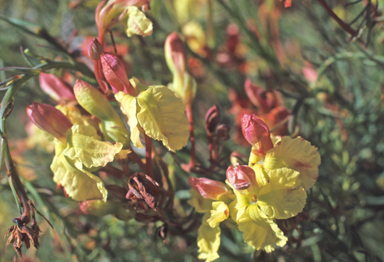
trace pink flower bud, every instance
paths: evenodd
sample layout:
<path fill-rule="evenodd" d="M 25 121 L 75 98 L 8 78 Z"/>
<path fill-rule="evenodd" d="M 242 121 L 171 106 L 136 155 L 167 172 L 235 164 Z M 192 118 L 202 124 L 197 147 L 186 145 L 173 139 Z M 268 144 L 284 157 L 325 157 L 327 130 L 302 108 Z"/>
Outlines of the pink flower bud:
<path fill-rule="evenodd" d="M 40 86 L 44 92 L 54 99 L 58 101 L 62 99 L 75 100 L 76 100 L 73 91 L 72 87 L 67 83 L 53 74 L 40 73 L 39 79 L 40 85 Z"/>
<path fill-rule="evenodd" d="M 188 180 L 191 187 L 198 192 L 205 198 L 208 199 L 217 200 L 224 194 L 228 193 L 228 189 L 226 185 L 224 183 L 217 181 L 205 178 L 197 178 L 189 176 Z"/>
<path fill-rule="evenodd" d="M 205 126 L 206 132 L 211 134 L 215 133 L 216 128 L 220 120 L 220 110 L 217 105 L 214 105 L 208 110 L 205 116 Z"/>
<path fill-rule="evenodd" d="M 243 116 L 241 125 L 243 134 L 246 140 L 256 149 L 259 154 L 265 155 L 269 149 L 273 148 L 273 144 L 270 136 L 270 132 L 267 125 L 260 119 L 253 114 L 244 114 Z"/>
<path fill-rule="evenodd" d="M 112 88 L 114 93 L 119 93 L 117 92 L 122 91 L 133 96 L 138 96 L 136 91 L 129 81 L 128 77 L 125 70 L 123 63 L 117 56 L 107 53 L 101 55 L 102 70 L 105 78 Z"/>
<path fill-rule="evenodd" d="M 166 39 L 165 44 L 165 55 L 167 64 L 170 70 L 173 74 L 179 74 L 183 75 L 186 70 L 186 52 L 184 44 L 176 32 L 172 32 Z"/>
<path fill-rule="evenodd" d="M 245 82 L 244 87 L 247 95 L 250 101 L 257 107 L 261 114 L 268 113 L 274 105 L 274 100 L 266 96 L 266 91 L 260 87 L 252 83 L 250 79 L 247 79 Z"/>
<path fill-rule="evenodd" d="M 99 41 L 98 42 L 97 38 L 93 38 L 89 44 L 88 47 L 88 56 L 93 60 L 99 60 L 101 55 L 103 52 L 103 48 Z"/>
<path fill-rule="evenodd" d="M 235 189 L 240 190 L 244 190 L 250 187 L 251 185 L 256 183 L 254 170 L 248 166 L 244 165 L 239 165 L 238 163 L 234 166 L 236 167 L 230 166 L 229 166 L 226 173 L 227 179 L 229 182 Z"/>
<path fill-rule="evenodd" d="M 32 102 L 32 105 L 29 105 L 26 110 L 28 116 L 35 125 L 41 129 L 49 133 L 61 141 L 65 143 L 66 141 L 66 131 L 71 128 L 72 124 L 69 120 L 64 114 L 54 107 L 50 105 L 46 104 L 36 103 L 38 102 Z"/>

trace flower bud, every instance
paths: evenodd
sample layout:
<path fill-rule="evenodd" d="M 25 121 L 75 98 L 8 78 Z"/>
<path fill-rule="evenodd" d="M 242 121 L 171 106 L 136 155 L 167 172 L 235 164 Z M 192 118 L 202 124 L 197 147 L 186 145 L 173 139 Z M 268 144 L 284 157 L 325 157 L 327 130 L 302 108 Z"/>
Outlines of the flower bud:
<path fill-rule="evenodd" d="M 35 125 L 41 129 L 49 133 L 64 143 L 66 142 L 66 131 L 71 128 L 72 124 L 69 120 L 64 114 L 54 107 L 50 105 L 46 104 L 36 103 L 38 102 L 32 102 L 32 105 L 29 105 L 26 110 L 28 116 Z"/>
<path fill-rule="evenodd" d="M 129 148 L 129 133 L 117 112 L 112 106 L 104 95 L 95 88 L 89 84 L 81 80 L 77 80 L 75 84 L 74 89 L 75 95 L 78 102 L 84 109 L 101 120 L 100 128 L 104 135 L 106 139 L 111 141 L 120 142 L 123 144 L 123 149 Z"/>
<path fill-rule="evenodd" d="M 240 190 L 244 190 L 248 188 L 253 184 L 256 183 L 254 170 L 248 166 L 244 165 L 239 165 L 238 163 L 234 166 L 236 167 L 230 166 L 229 166 L 226 173 L 227 179 L 229 182 L 235 189 Z"/>
<path fill-rule="evenodd" d="M 117 92 L 122 91 L 133 96 L 138 96 L 136 91 L 130 82 L 126 73 L 125 68 L 122 61 L 116 56 L 108 53 L 103 53 L 101 57 L 102 70 L 105 78 L 112 88 L 114 93 L 119 93 Z"/>
<path fill-rule="evenodd" d="M 201 194 L 205 199 L 219 200 L 221 196 L 228 193 L 228 188 L 224 183 L 217 181 L 205 178 L 197 178 L 189 176 L 188 178 L 190 186 L 195 190 Z"/>
<path fill-rule="evenodd" d="M 189 73 L 185 72 L 184 74 L 183 85 L 183 89 L 175 89 L 175 91 L 179 93 L 179 95 L 182 99 L 185 105 L 186 104 L 192 104 L 193 100 L 195 97 L 197 89 L 197 84 L 195 78 L 192 77 Z"/>
<path fill-rule="evenodd" d="M 88 56 L 93 60 L 99 60 L 101 55 L 103 52 L 103 48 L 99 41 L 98 42 L 97 38 L 93 38 L 91 42 L 89 43 L 88 48 Z"/>
<path fill-rule="evenodd" d="M 267 97 L 266 92 L 265 90 L 252 83 L 250 79 L 247 79 L 244 85 L 246 93 L 250 101 L 257 107 L 261 114 L 267 113 L 270 111 L 274 104 L 274 102 L 271 98 Z"/>
<path fill-rule="evenodd" d="M 116 201 L 106 201 L 106 202 L 102 200 L 88 200 L 79 203 L 80 208 L 83 213 L 91 215 L 100 216 L 104 216 L 106 215 L 115 213 L 119 207 L 120 203 Z"/>
<path fill-rule="evenodd" d="M 173 75 L 173 79 L 172 88 L 178 96 L 182 98 L 184 104 L 191 104 L 195 96 L 196 92 L 197 85 L 195 79 L 188 73 L 187 68 L 187 56 L 185 47 L 184 43 L 176 32 L 172 32 L 167 38 L 165 42 L 165 54 L 166 62 L 169 68 Z"/>
<path fill-rule="evenodd" d="M 119 116 L 108 100 L 105 96 L 94 87 L 86 82 L 79 80 L 77 80 L 74 86 L 74 90 L 76 98 L 79 103 L 86 111 L 102 120 L 110 120 L 114 119 Z"/>
<path fill-rule="evenodd" d="M 220 120 L 220 117 L 221 115 L 219 107 L 216 105 L 214 105 L 208 110 L 205 116 L 205 128 L 207 133 L 211 134 L 215 133 L 216 129 L 217 126 Z"/>
<path fill-rule="evenodd" d="M 273 144 L 270 136 L 270 132 L 267 125 L 260 119 L 253 114 L 244 114 L 243 116 L 241 125 L 243 134 L 246 140 L 256 149 L 259 154 L 265 155 L 269 149 L 273 148 Z"/>
<path fill-rule="evenodd" d="M 152 0 L 113 0 L 115 1 L 110 1 L 103 7 L 102 7 L 106 1 L 102 1 L 98 6 L 96 10 L 95 20 L 99 31 L 105 32 L 113 28 L 119 21 L 120 16 L 122 15 L 129 6 L 144 7 L 145 10 L 149 10 L 149 5 Z"/>
<path fill-rule="evenodd" d="M 172 32 L 166 39 L 165 44 L 165 56 L 168 67 L 173 74 L 184 74 L 185 71 L 186 73 L 186 52 L 184 44 L 176 32 Z"/>
<path fill-rule="evenodd" d="M 40 86 L 42 90 L 52 98 L 57 101 L 61 100 L 62 99 L 75 100 L 75 98 L 72 87 L 67 83 L 53 74 L 40 73 L 39 80 Z"/>

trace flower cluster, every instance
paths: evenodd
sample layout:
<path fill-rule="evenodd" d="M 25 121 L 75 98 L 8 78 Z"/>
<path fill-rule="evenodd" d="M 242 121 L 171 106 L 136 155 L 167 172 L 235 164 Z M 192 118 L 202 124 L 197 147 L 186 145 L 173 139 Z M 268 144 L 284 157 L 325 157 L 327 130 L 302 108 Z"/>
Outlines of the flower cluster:
<path fill-rule="evenodd" d="M 131 143 L 135 146 L 140 148 L 144 147 L 141 141 L 141 137 L 145 138 L 145 145 L 151 148 L 151 139 L 159 140 L 171 151 L 179 150 L 186 145 L 189 137 L 188 123 L 183 102 L 176 94 L 165 86 L 146 86 L 134 77 L 129 81 L 124 69 L 115 56 L 104 53 L 99 45 L 99 50 L 102 61 L 106 60 L 101 69 L 106 78 L 105 87 L 111 86 L 113 92 L 123 114 L 127 117 L 128 121 L 124 121 L 105 95 L 97 89 L 84 81 L 77 80 L 73 88 L 62 80 L 51 74 L 40 74 L 40 82 L 44 91 L 60 102 L 56 107 L 35 102 L 27 108 L 27 114 L 34 124 L 54 137 L 55 151 L 55 156 L 52 162 L 51 169 L 54 174 L 53 180 L 64 189 L 66 194 L 77 201 L 99 200 L 106 202 L 109 190 L 115 192 L 116 188 L 107 189 L 102 180 L 94 173 L 103 168 L 108 168 L 108 164 L 117 161 L 132 161 L 138 163 L 145 173 L 131 174 L 124 172 L 129 179 L 128 188 L 122 195 L 122 200 L 139 198 L 146 202 L 150 208 L 156 209 L 154 196 L 147 192 L 149 183 L 153 187 L 159 186 L 152 178 L 152 168 L 149 163 L 144 164 L 132 150 Z M 102 203 L 98 201 L 91 204 L 83 205 L 87 213 L 92 213 L 91 209 L 108 210 L 115 214 L 114 204 L 109 203 L 108 208 L 104 208 Z M 96 43 L 92 42 L 91 49 Z"/>
<path fill-rule="evenodd" d="M 206 178 L 196 178 L 190 177 L 189 182 L 192 188 L 190 204 L 200 213 L 205 213 L 198 235 L 199 258 L 212 261 L 219 257 L 217 252 L 220 244 L 220 232 L 219 223 L 223 222 L 223 224 L 231 228 L 238 228 L 243 234 L 244 241 L 250 246 L 257 250 L 263 249 L 267 252 L 271 252 L 275 249 L 275 245 L 282 247 L 287 243 L 288 239 L 276 223 L 276 219 L 287 219 L 298 215 L 304 208 L 307 196 L 306 191 L 312 187 L 317 179 L 320 162 L 320 156 L 316 148 L 301 137 L 293 138 L 287 136 L 279 137 L 271 137 L 270 132 L 266 124 L 254 115 L 245 114 L 242 119 L 242 129 L 244 137 L 252 146 L 248 165 L 241 165 L 237 163 L 233 166 L 228 167 L 226 184 Z"/>

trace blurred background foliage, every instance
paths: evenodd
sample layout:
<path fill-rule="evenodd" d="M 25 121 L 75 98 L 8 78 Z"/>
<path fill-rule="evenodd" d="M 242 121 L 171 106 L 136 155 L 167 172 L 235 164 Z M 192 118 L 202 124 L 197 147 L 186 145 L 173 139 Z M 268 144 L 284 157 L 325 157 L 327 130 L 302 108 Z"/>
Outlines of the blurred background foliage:
<path fill-rule="evenodd" d="M 127 38 L 121 28 L 114 28 L 114 39 L 126 62 L 128 75 L 142 79 L 149 84 L 166 84 L 172 81 L 172 76 L 165 63 L 163 46 L 166 36 L 174 31 L 183 33 L 189 45 L 190 68 L 198 83 L 198 92 L 193 105 L 198 161 L 206 165 L 209 157 L 204 126 L 204 114 L 213 104 L 217 104 L 223 112 L 222 122 L 232 127 L 232 138 L 235 132 L 234 100 L 229 98 L 234 89 L 238 98 L 245 98 L 244 83 L 247 77 L 266 90 L 277 90 L 281 95 L 281 102 L 293 114 L 289 123 L 292 133 L 297 126 L 301 135 L 318 147 L 322 157 L 318 181 L 310 192 L 305 210 L 310 216 L 309 220 L 298 223 L 298 229 L 291 231 L 289 244 L 271 254 L 252 252 L 243 241 L 240 232 L 223 229 L 220 261 L 371 261 L 384 260 L 384 121 L 383 93 L 384 83 L 384 59 L 383 2 L 378 0 L 351 1 L 343 0 L 331 1 L 293 0 L 290 8 L 284 8 L 284 2 L 269 0 L 152 0 L 151 9 L 146 15 L 154 22 L 154 35 L 145 38 L 137 37 Z M 31 248 L 26 253 L 24 261 L 197 261 L 196 232 L 180 236 L 170 236 L 163 242 L 154 238 L 156 228 L 162 224 L 143 224 L 135 221 L 123 222 L 111 216 L 100 218 L 82 214 L 76 202 L 65 198 L 62 191 L 56 189 L 49 166 L 53 155 L 37 147 L 32 150 L 25 150 L 27 117 L 24 108 L 33 101 L 50 103 L 50 99 L 39 87 L 38 79 L 34 78 L 21 88 L 15 98 L 15 107 L 8 122 L 8 137 L 11 143 L 13 157 L 16 161 L 26 189 L 31 199 L 55 226 L 53 231 L 42 221 L 41 247 L 37 250 Z M 99 1 L 94 0 L 50 1 L 0 0 L 1 17 L 18 19 L 43 27 L 74 55 L 81 59 L 86 46 L 83 41 L 98 34 L 94 19 L 94 10 Z M 52 61 L 59 54 L 46 40 L 27 33 L 1 19 L 0 24 L 0 66 L 28 66 L 20 52 L 20 47 Z M 6 179 L 6 172 L 0 174 L 0 236 L 4 235 L 18 211 Z M 180 207 L 191 210 L 185 202 L 189 199 L 187 174 L 179 168 L 170 155 L 166 161 L 173 172 Z M 235 150 L 248 155 L 250 148 L 241 146 L 232 139 L 225 144 L 223 155 L 229 165 L 229 155 Z M 12 246 L 5 248 L 5 240 L 0 237 L 0 261 L 11 261 L 15 254 Z M 321 3 L 325 4 L 360 36 L 352 35 L 340 26 Z M 226 46 L 229 32 L 237 32 L 239 42 L 231 55 Z M 177 155 L 187 163 L 189 148 L 183 150 Z M 0 70 L 1 82 L 15 73 Z M 218 176 L 225 180 L 225 169 Z"/>

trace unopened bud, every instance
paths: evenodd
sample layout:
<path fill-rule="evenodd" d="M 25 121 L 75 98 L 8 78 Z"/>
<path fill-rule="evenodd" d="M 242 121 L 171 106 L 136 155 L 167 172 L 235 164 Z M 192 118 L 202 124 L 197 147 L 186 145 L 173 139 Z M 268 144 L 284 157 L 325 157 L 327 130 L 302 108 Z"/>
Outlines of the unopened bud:
<path fill-rule="evenodd" d="M 172 32 L 166 39 L 165 44 L 164 50 L 165 48 L 165 54 L 166 62 L 170 70 L 173 74 L 177 73 L 183 75 L 186 70 L 186 52 L 184 44 L 176 32 Z"/>
<path fill-rule="evenodd" d="M 99 41 L 98 42 L 97 38 L 93 38 L 91 42 L 89 43 L 88 48 L 88 56 L 93 60 L 99 60 L 101 55 L 103 52 L 103 48 Z"/>
<path fill-rule="evenodd" d="M 74 87 L 75 96 L 80 105 L 87 111 L 101 120 L 100 128 L 104 135 L 106 139 L 117 142 L 121 142 L 123 145 L 123 149 L 129 148 L 129 133 L 120 117 L 116 111 L 105 96 L 95 88 L 89 84 L 81 80 L 77 80 Z"/>
<path fill-rule="evenodd" d="M 253 114 L 245 114 L 242 119 L 241 125 L 243 134 L 246 140 L 256 149 L 259 154 L 265 155 L 269 149 L 273 148 L 273 144 L 270 136 L 270 132 L 267 125 L 260 119 Z"/>
<path fill-rule="evenodd" d="M 62 99 L 72 100 L 76 100 L 73 91 L 72 87 L 67 83 L 53 74 L 40 73 L 39 80 L 40 86 L 42 90 L 52 98 L 58 101 Z"/>
<path fill-rule="evenodd" d="M 45 131 L 49 133 L 64 143 L 66 142 L 66 131 L 71 128 L 72 124 L 69 120 L 64 114 L 54 107 L 50 105 L 46 104 L 36 103 L 38 102 L 32 102 L 32 105 L 29 105 L 26 110 L 27 114 L 30 119 L 36 126 Z"/>
<path fill-rule="evenodd" d="M 192 104 L 193 100 L 195 97 L 197 89 L 197 84 L 195 78 L 193 78 L 188 72 L 184 73 L 184 82 L 183 80 L 184 85 L 182 91 L 179 91 L 175 89 L 175 91 L 179 92 L 179 94 L 183 100 L 184 104 Z"/>
<path fill-rule="evenodd" d="M 110 120 L 114 119 L 119 116 L 115 110 L 104 95 L 94 87 L 86 82 L 79 80 L 77 80 L 74 86 L 74 91 L 76 98 L 78 102 L 86 111 L 102 120 Z"/>
<path fill-rule="evenodd" d="M 244 190 L 248 188 L 253 184 L 256 183 L 254 170 L 248 166 L 236 164 L 233 168 L 233 166 L 229 166 L 226 173 L 227 178 L 229 182 L 235 189 L 240 190 Z"/>
<path fill-rule="evenodd" d="M 215 133 L 216 129 L 217 126 L 220 120 L 220 117 L 221 115 L 219 107 L 216 105 L 214 105 L 208 110 L 205 116 L 205 128 L 207 133 L 211 134 Z"/>
<path fill-rule="evenodd" d="M 106 54 L 101 55 L 102 70 L 105 78 L 112 88 L 114 93 L 118 93 L 120 91 L 129 94 L 133 96 L 138 96 L 136 91 L 130 82 L 126 73 L 126 71 L 122 61 L 116 56 L 108 53 L 104 53 Z"/>
<path fill-rule="evenodd" d="M 103 200 L 87 200 L 89 201 L 84 201 L 79 203 L 80 208 L 83 213 L 91 215 L 100 216 L 106 216 L 104 215 L 112 214 L 116 212 L 120 204 L 119 202 L 115 201 L 108 201 L 104 202 Z"/>
<path fill-rule="evenodd" d="M 207 199 L 218 200 L 219 200 L 221 196 L 228 193 L 228 188 L 224 183 L 217 181 L 205 178 L 197 178 L 189 176 L 188 179 L 190 186 L 195 190 L 200 193 L 200 195 Z"/>

